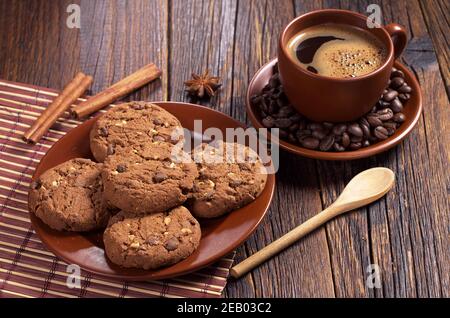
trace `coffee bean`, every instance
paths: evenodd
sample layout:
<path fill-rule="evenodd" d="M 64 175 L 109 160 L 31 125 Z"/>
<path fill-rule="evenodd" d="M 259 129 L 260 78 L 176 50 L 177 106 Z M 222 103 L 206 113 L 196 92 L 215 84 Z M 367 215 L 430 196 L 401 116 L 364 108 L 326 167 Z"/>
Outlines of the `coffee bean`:
<path fill-rule="evenodd" d="M 350 137 L 345 131 L 342 135 L 342 137 L 341 142 L 343 147 L 347 148 L 349 146 L 350 142 Z"/>
<path fill-rule="evenodd" d="M 291 121 L 296 122 L 300 121 L 301 119 L 301 115 L 299 113 L 295 113 L 290 117 Z"/>
<path fill-rule="evenodd" d="M 358 122 L 359 122 L 359 123 L 361 127 L 364 126 L 370 126 L 370 125 L 365 117 L 361 117 Z"/>
<path fill-rule="evenodd" d="M 270 99 L 274 101 L 276 101 L 276 100 L 279 96 L 280 92 L 278 88 L 273 88 L 269 91 L 270 97 Z"/>
<path fill-rule="evenodd" d="M 303 139 L 305 137 L 306 137 L 310 136 L 312 132 L 310 130 L 306 129 L 301 129 L 303 130 L 299 130 L 296 132 L 296 136 L 298 140 Z"/>
<path fill-rule="evenodd" d="M 399 98 L 396 98 L 391 102 L 390 107 L 394 113 L 397 113 L 402 111 L 403 110 L 403 106 Z"/>
<path fill-rule="evenodd" d="M 273 117 L 269 116 L 268 116 L 262 120 L 262 124 L 267 128 L 271 128 L 275 126 L 275 121 Z"/>
<path fill-rule="evenodd" d="M 370 114 L 366 116 L 366 118 L 369 123 L 371 127 L 376 127 L 382 125 L 382 121 L 380 120 L 376 114 Z"/>
<path fill-rule="evenodd" d="M 354 123 L 348 126 L 348 132 L 353 135 L 358 137 L 362 137 L 363 136 L 363 132 L 361 128 L 358 123 Z"/>
<path fill-rule="evenodd" d="M 301 142 L 300 140 L 302 146 L 309 149 L 316 149 L 319 145 L 319 140 L 316 138 L 311 137 L 307 137 L 302 139 L 301 138 Z"/>
<path fill-rule="evenodd" d="M 361 125 L 361 128 L 363 132 L 363 136 L 367 138 L 370 136 L 370 127 L 369 125 L 365 126 L 367 125 Z"/>
<path fill-rule="evenodd" d="M 395 89 L 396 89 L 403 85 L 404 83 L 404 79 L 401 77 L 396 77 L 392 78 L 392 79 L 390 83 L 390 87 L 394 88 Z"/>
<path fill-rule="evenodd" d="M 384 94 L 383 95 L 383 100 L 387 102 L 389 102 L 393 100 L 394 98 L 398 96 L 398 92 L 394 90 L 390 90 L 388 93 Z"/>
<path fill-rule="evenodd" d="M 389 122 L 384 122 L 383 125 L 383 127 L 388 128 L 396 129 L 397 125 L 398 124 L 392 121 L 387 121 Z"/>
<path fill-rule="evenodd" d="M 323 125 L 326 130 L 329 130 L 333 128 L 334 126 L 334 124 L 330 122 L 323 122 Z"/>
<path fill-rule="evenodd" d="M 307 125 L 306 121 L 303 119 L 302 119 L 298 122 L 299 124 L 299 130 L 303 130 L 306 129 L 306 125 Z"/>
<path fill-rule="evenodd" d="M 288 118 L 280 118 L 273 121 L 275 122 L 275 126 L 279 128 L 288 128 L 292 123 L 292 121 Z"/>
<path fill-rule="evenodd" d="M 362 147 L 366 147 L 370 146 L 370 141 L 368 140 L 364 140 L 362 144 Z"/>
<path fill-rule="evenodd" d="M 386 108 L 377 112 L 378 119 L 380 119 L 382 121 L 386 121 L 392 119 L 393 115 L 394 115 L 392 110 L 390 108 Z"/>
<path fill-rule="evenodd" d="M 366 118 L 362 117 L 359 121 L 359 124 L 363 132 L 363 136 L 367 138 L 368 137 L 370 136 L 370 125 Z"/>
<path fill-rule="evenodd" d="M 288 138 L 288 140 L 292 143 L 296 143 L 297 141 L 297 139 L 293 133 L 289 133 Z"/>
<path fill-rule="evenodd" d="M 161 172 L 157 172 L 153 177 L 153 181 L 156 183 L 160 183 L 167 179 L 168 177 L 165 173 Z"/>
<path fill-rule="evenodd" d="M 277 106 L 280 108 L 284 107 L 286 104 L 286 102 L 282 99 L 278 98 L 276 101 Z"/>
<path fill-rule="evenodd" d="M 250 99 L 251 103 L 256 106 L 257 105 L 259 105 L 261 103 L 262 97 L 261 95 L 253 95 Z"/>
<path fill-rule="evenodd" d="M 325 131 L 321 129 L 317 129 L 312 131 L 312 136 L 320 140 L 324 138 L 327 135 Z"/>
<path fill-rule="evenodd" d="M 268 103 L 263 99 L 262 99 L 259 105 L 260 108 L 264 113 L 268 113 L 269 112 Z"/>
<path fill-rule="evenodd" d="M 115 146 L 113 144 L 109 144 L 107 148 L 107 155 L 113 155 L 115 152 Z"/>
<path fill-rule="evenodd" d="M 340 144 L 335 142 L 333 146 L 334 150 L 339 151 L 337 152 L 341 152 L 345 151 L 345 148 L 341 145 Z"/>
<path fill-rule="evenodd" d="M 290 106 L 285 106 L 281 107 L 278 113 L 279 117 L 287 117 L 295 113 L 295 110 Z"/>
<path fill-rule="evenodd" d="M 391 102 L 388 102 L 382 101 L 381 105 L 378 107 L 376 108 L 381 109 L 383 109 L 389 107 L 391 104 Z"/>
<path fill-rule="evenodd" d="M 399 94 L 399 96 L 398 96 L 400 100 L 404 102 L 410 99 L 410 94 L 406 93 L 401 93 L 403 94 Z"/>
<path fill-rule="evenodd" d="M 347 129 L 347 125 L 343 124 L 338 124 L 333 127 L 332 132 L 336 135 L 342 135 Z"/>
<path fill-rule="evenodd" d="M 389 135 L 387 129 L 382 126 L 379 126 L 374 129 L 374 134 L 378 139 L 383 140 L 387 139 Z"/>
<path fill-rule="evenodd" d="M 328 151 L 333 146 L 335 138 L 334 135 L 331 134 L 322 139 L 319 145 L 319 149 L 322 151 Z"/>
<path fill-rule="evenodd" d="M 396 129 L 394 128 L 389 127 L 385 127 L 388 133 L 388 136 L 392 136 L 395 132 Z"/>
<path fill-rule="evenodd" d="M 42 182 L 38 179 L 38 180 L 33 181 L 30 186 L 32 188 L 30 189 L 37 190 L 42 186 Z"/>
<path fill-rule="evenodd" d="M 314 122 L 307 124 L 307 128 L 313 131 L 316 130 L 321 130 L 323 129 L 323 125 L 319 123 Z"/>
<path fill-rule="evenodd" d="M 361 136 L 350 136 L 350 139 L 351 143 L 357 142 L 361 142 L 363 139 L 363 137 Z"/>
<path fill-rule="evenodd" d="M 101 127 L 99 131 L 99 135 L 103 137 L 107 137 L 108 135 L 108 129 L 105 127 Z"/>
<path fill-rule="evenodd" d="M 267 112 L 272 115 L 276 113 L 278 111 L 278 107 L 277 103 L 271 100 L 268 104 L 268 110 Z"/>
<path fill-rule="evenodd" d="M 362 147 L 362 143 L 360 142 L 352 142 L 349 147 L 352 150 L 356 150 L 361 148 Z"/>
<path fill-rule="evenodd" d="M 404 78 L 404 73 L 402 71 L 398 70 L 393 70 L 393 72 L 392 72 L 390 77 L 393 78 L 399 77 Z"/>
<path fill-rule="evenodd" d="M 298 130 L 299 129 L 299 125 L 298 123 L 294 123 L 292 125 L 291 123 L 291 127 L 290 125 L 288 129 L 290 132 L 294 132 Z"/>
<path fill-rule="evenodd" d="M 166 250 L 171 251 L 173 251 L 177 249 L 179 245 L 179 240 L 177 238 L 173 237 L 167 241 L 164 246 Z"/>
<path fill-rule="evenodd" d="M 393 120 L 397 123 L 402 123 L 404 122 L 406 118 L 404 114 L 402 113 L 398 113 L 394 115 Z"/>
<path fill-rule="evenodd" d="M 279 79 L 276 73 L 275 75 L 270 78 L 268 83 L 269 87 L 270 87 L 274 88 L 278 86 L 280 82 L 279 83 Z"/>
<path fill-rule="evenodd" d="M 287 131 L 283 129 L 279 129 L 279 138 L 284 139 L 288 138 L 289 134 L 289 132 L 287 132 Z"/>
<path fill-rule="evenodd" d="M 410 93 L 412 90 L 412 88 L 406 84 L 405 84 L 399 88 L 398 91 L 400 93 Z"/>

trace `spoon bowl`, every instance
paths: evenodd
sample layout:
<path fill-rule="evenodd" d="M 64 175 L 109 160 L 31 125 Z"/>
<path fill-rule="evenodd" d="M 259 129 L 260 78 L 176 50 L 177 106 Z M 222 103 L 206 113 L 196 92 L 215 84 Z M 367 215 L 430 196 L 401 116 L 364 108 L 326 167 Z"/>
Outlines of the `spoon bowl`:
<path fill-rule="evenodd" d="M 338 214 L 346 212 L 369 204 L 377 200 L 383 196 L 392 188 L 395 183 L 395 175 L 391 169 L 380 167 L 379 167 L 366 170 L 353 177 L 349 183 L 348 183 L 339 197 L 329 208 L 333 208 L 337 210 Z"/>

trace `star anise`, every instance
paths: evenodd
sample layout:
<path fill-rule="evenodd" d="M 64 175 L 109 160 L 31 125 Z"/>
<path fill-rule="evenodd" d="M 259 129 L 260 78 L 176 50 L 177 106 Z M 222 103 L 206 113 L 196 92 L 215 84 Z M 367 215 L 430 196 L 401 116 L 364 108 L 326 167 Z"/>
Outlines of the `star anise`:
<path fill-rule="evenodd" d="M 187 92 L 191 95 L 201 98 L 205 97 L 205 93 L 210 97 L 215 95 L 215 91 L 222 85 L 219 82 L 219 77 L 214 77 L 209 75 L 209 70 L 206 70 L 203 75 L 200 75 L 192 73 L 192 79 L 184 82 Z"/>

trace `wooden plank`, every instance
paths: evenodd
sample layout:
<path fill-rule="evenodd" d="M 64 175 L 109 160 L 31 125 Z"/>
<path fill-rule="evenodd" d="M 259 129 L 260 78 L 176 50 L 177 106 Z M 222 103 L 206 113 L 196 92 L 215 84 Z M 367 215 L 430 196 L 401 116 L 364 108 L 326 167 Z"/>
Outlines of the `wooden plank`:
<path fill-rule="evenodd" d="M 171 100 L 191 102 L 202 104 L 229 114 L 231 110 L 231 90 L 233 86 L 233 68 L 232 70 L 234 44 L 233 40 L 235 29 L 235 20 L 237 1 L 192 1 L 174 0 L 171 7 L 170 18 L 170 92 L 169 96 Z M 192 73 L 200 74 L 206 71 L 208 68 L 211 74 L 220 77 L 222 87 L 210 101 L 206 99 L 198 101 L 189 97 L 185 91 L 184 81 L 190 79 Z"/>
<path fill-rule="evenodd" d="M 147 1 L 143 0 L 130 1 L 126 2 L 122 1 L 82 0 L 81 4 L 80 67 L 86 73 L 95 77 L 91 92 L 96 93 L 102 90 L 148 63 L 153 62 L 163 71 L 162 79 L 155 81 L 124 98 L 123 100 L 167 100 L 168 84 L 168 34 L 167 30 L 168 20 L 168 3 L 164 0 Z"/>
<path fill-rule="evenodd" d="M 79 30 L 66 28 L 66 9 L 68 5 L 79 1 L 66 0 L 53 3 L 48 1 L 41 0 L 28 2 L 22 1 L 16 2 L 0 1 L 0 8 L 1 15 L 0 22 L 1 47 L 0 52 L 0 70 L 1 78 L 9 80 L 22 82 L 60 89 L 72 79 L 78 69 L 79 51 L 78 45 Z"/>
<path fill-rule="evenodd" d="M 394 254 L 400 262 L 400 254 L 407 265 L 402 271 L 412 276 L 406 286 L 406 294 L 412 287 L 412 281 L 415 280 L 416 297 L 440 297 L 449 293 L 449 244 L 450 212 L 446 185 L 449 181 L 448 164 L 448 131 L 446 127 L 449 116 L 448 102 L 431 38 L 420 10 L 419 1 L 408 1 L 406 5 L 401 3 L 394 3 L 388 8 L 384 7 L 387 22 L 398 21 L 410 30 L 410 43 L 403 56 L 403 60 L 414 72 L 421 86 L 425 112 L 414 131 L 397 150 L 397 168 L 398 188 L 395 194 L 399 197 L 404 196 L 403 200 L 386 203 L 397 211 L 401 211 L 402 221 L 393 218 L 394 213 L 389 213 L 390 225 L 400 226 L 392 234 L 405 234 L 405 238 L 409 237 L 410 243 L 395 247 L 401 249 Z"/>
<path fill-rule="evenodd" d="M 237 282 L 230 282 L 227 289 L 228 295 L 233 297 L 244 296 L 242 284 L 254 285 L 256 297 L 334 297 L 334 291 L 326 237 L 323 229 L 317 231 L 300 242 L 258 268 Z M 292 1 L 240 1 L 238 8 L 235 47 L 233 99 L 233 116 L 241 120 L 245 120 L 245 92 L 253 74 L 265 63 L 277 55 L 278 37 L 283 28 L 294 16 Z M 298 157 L 282 151 L 280 160 L 281 166 L 277 176 L 277 190 L 268 215 L 256 231 L 245 244 L 245 253 L 241 251 L 236 258 L 236 262 L 255 252 L 309 218 L 321 209 L 321 204 L 314 161 Z"/>
<path fill-rule="evenodd" d="M 424 19 L 437 54 L 437 58 L 440 66 L 440 71 L 445 82 L 448 96 L 450 96 L 450 17 L 448 13 L 450 12 L 450 2 L 445 0 L 435 0 L 433 1 L 420 1 L 419 3 L 423 12 Z"/>

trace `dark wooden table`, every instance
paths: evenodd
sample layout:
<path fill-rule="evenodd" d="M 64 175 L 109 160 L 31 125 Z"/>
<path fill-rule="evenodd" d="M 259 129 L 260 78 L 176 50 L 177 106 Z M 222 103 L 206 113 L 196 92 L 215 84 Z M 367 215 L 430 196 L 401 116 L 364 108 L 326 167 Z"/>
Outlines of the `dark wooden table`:
<path fill-rule="evenodd" d="M 161 81 L 153 83 L 132 94 L 128 99 L 189 101 L 183 90 L 183 81 L 190 77 L 191 72 L 200 72 L 208 68 L 222 79 L 223 87 L 218 96 L 205 104 L 245 122 L 246 118 L 244 99 L 248 83 L 260 66 L 276 56 L 278 36 L 284 25 L 296 16 L 308 11 L 321 8 L 341 8 L 364 12 L 369 3 L 378 3 L 382 9 L 384 23 L 397 22 L 407 27 L 411 40 L 401 60 L 413 70 L 422 87 L 425 111 L 415 129 L 401 145 L 385 153 L 371 158 L 350 162 L 326 162 L 307 159 L 282 152 L 275 196 L 268 215 L 257 230 L 238 251 L 237 260 L 243 259 L 315 214 L 333 201 L 353 175 L 369 167 L 384 166 L 394 170 L 397 178 L 396 186 L 385 198 L 370 206 L 335 220 L 238 281 L 229 281 L 225 296 L 233 297 L 450 297 L 449 132 L 450 55 L 449 0 L 367 1 L 296 1 L 242 0 L 192 1 L 184 0 L 126 1 L 22 1 L 0 0 L 0 78 L 60 89 L 79 69 L 94 76 L 93 93 L 97 92 L 147 63 L 152 61 L 161 67 L 164 73 Z M 81 5 L 81 29 L 68 29 L 66 7 L 73 2 Z M 381 272 L 381 289 L 371 289 L 366 286 L 368 264 L 377 264 Z"/>

